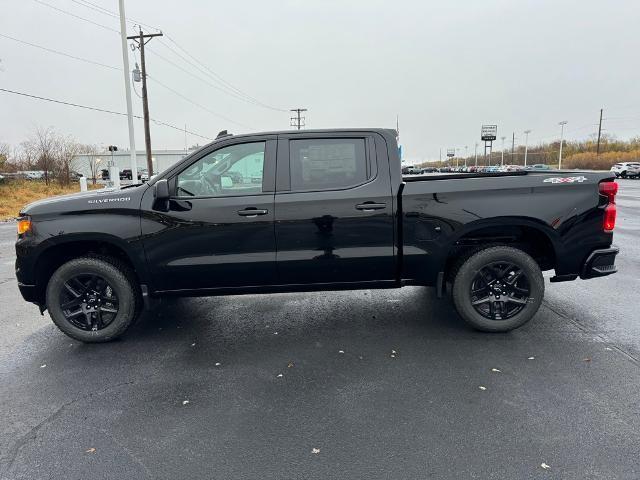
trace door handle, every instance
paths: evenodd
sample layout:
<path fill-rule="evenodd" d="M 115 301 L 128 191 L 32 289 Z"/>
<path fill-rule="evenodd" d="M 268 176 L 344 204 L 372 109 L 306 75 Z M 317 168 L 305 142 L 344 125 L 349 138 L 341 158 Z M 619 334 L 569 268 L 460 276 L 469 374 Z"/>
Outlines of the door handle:
<path fill-rule="evenodd" d="M 358 210 L 365 211 L 371 211 L 385 209 L 386 207 L 386 203 L 385 203 L 366 202 L 362 204 L 358 204 L 354 207 Z"/>
<path fill-rule="evenodd" d="M 259 215 L 265 215 L 269 212 L 265 209 L 258 209 L 254 207 L 248 207 L 247 209 L 237 211 L 238 215 L 248 217 L 255 217 Z"/>

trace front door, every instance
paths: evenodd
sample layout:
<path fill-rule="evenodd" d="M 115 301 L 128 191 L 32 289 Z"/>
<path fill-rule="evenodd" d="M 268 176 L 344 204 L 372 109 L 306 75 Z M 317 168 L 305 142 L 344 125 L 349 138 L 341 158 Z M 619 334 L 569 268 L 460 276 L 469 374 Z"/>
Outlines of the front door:
<path fill-rule="evenodd" d="M 263 137 L 229 141 L 211 147 L 168 178 L 171 192 L 170 211 L 162 212 L 153 210 L 153 189 L 149 189 L 143 200 L 142 230 L 145 251 L 152 275 L 154 291 L 205 289 L 273 284 L 277 282 L 275 256 L 274 216 L 275 159 L 276 141 L 274 137 Z"/>
<path fill-rule="evenodd" d="M 278 176 L 275 206 L 275 223 L 279 280 L 283 284 L 359 283 L 374 281 L 386 281 L 394 279 L 394 230 L 393 201 L 384 140 L 373 135 L 341 134 L 320 137 L 309 134 L 281 135 L 278 141 Z"/>

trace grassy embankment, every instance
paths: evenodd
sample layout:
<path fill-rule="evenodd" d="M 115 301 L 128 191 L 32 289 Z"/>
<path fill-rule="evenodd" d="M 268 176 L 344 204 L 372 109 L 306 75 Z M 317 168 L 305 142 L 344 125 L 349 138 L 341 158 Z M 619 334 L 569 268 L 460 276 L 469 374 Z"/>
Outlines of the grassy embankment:
<path fill-rule="evenodd" d="M 41 199 L 53 196 L 79 192 L 80 188 L 78 183 L 72 183 L 68 186 L 64 186 L 53 180 L 48 186 L 42 181 L 32 181 L 22 180 L 6 181 L 0 183 L 0 221 L 15 218 L 23 206 L 31 202 Z M 93 185 L 89 184 L 88 189 L 98 188 L 102 188 L 102 185 Z"/>

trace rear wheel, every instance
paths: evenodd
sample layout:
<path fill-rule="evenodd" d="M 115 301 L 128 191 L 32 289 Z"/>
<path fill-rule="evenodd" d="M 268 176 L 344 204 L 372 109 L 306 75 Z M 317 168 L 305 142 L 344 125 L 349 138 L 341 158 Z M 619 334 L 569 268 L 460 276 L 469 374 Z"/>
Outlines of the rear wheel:
<path fill-rule="evenodd" d="M 523 251 L 516 248 L 504 246 L 497 246 L 481 250 L 469 257 L 460 267 L 455 275 L 453 286 L 453 299 L 456 310 L 467 323 L 478 330 L 493 332 L 504 332 L 517 328 L 530 320 L 538 310 L 541 304 L 544 292 L 544 281 L 540 268 L 534 259 Z"/>
<path fill-rule="evenodd" d="M 110 341 L 122 335 L 137 317 L 140 301 L 133 275 L 127 265 L 111 257 L 83 257 L 68 261 L 56 270 L 49 281 L 46 292 L 47 306 L 53 321 L 59 329 L 69 336 L 80 341 L 93 343 Z"/>

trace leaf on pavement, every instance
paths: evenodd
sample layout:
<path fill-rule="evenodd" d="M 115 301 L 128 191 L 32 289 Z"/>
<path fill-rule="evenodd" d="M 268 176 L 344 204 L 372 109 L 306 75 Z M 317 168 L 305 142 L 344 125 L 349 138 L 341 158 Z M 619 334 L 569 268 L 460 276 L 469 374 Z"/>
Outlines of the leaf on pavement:
<path fill-rule="evenodd" d="M 339 350 L 338 352 L 339 354 L 343 354 L 346 353 L 342 350 Z"/>
<path fill-rule="evenodd" d="M 291 368 L 295 365 L 294 364 L 293 362 L 289 362 L 287 366 L 287 368 Z"/>
<path fill-rule="evenodd" d="M 48 365 L 46 364 L 42 364 L 41 366 L 40 364 L 40 368 L 44 368 Z"/>
<path fill-rule="evenodd" d="M 540 466 L 544 469 L 550 469 L 551 467 L 545 463 L 543 461 Z"/>
<path fill-rule="evenodd" d="M 182 404 L 185 405 L 189 404 L 190 403 L 189 400 L 183 400 Z"/>
<path fill-rule="evenodd" d="M 282 378 L 283 376 L 283 374 L 281 373 L 277 375 L 277 378 Z"/>
<path fill-rule="evenodd" d="M 96 448 L 92 447 L 88 449 L 87 448 L 86 453 L 94 453 L 96 450 Z"/>
<path fill-rule="evenodd" d="M 533 360 L 536 358 L 532 356 L 527 358 L 529 359 L 527 360 Z"/>
<path fill-rule="evenodd" d="M 488 389 L 484 386 L 479 386 L 479 389 L 484 391 L 484 390 Z"/>
<path fill-rule="evenodd" d="M 501 373 L 501 370 L 496 368 L 492 368 L 491 371 L 494 372 Z"/>
<path fill-rule="evenodd" d="M 591 360 L 591 358 L 587 357 L 582 359 L 584 360 L 582 361 L 586 362 L 590 362 Z"/>
<path fill-rule="evenodd" d="M 312 454 L 318 454 L 320 453 L 320 449 L 318 448 L 313 448 L 312 450 Z"/>

